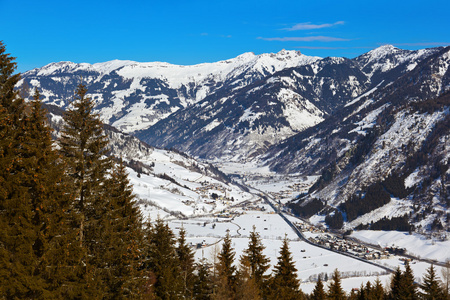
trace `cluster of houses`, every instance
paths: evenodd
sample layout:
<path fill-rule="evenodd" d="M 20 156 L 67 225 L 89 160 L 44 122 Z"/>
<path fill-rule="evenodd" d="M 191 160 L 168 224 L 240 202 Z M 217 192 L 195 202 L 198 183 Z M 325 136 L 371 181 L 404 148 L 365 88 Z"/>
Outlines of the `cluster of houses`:
<path fill-rule="evenodd" d="M 240 208 L 245 211 L 264 211 L 262 212 L 266 211 L 266 209 L 264 205 L 247 205 Z"/>
<path fill-rule="evenodd" d="M 195 189 L 203 198 L 207 198 L 212 200 L 204 201 L 209 204 L 213 204 L 216 200 L 227 201 L 234 201 L 234 199 L 230 199 L 226 197 L 226 193 L 232 191 L 228 189 L 219 184 L 203 182 L 201 186 Z"/>
<path fill-rule="evenodd" d="M 216 217 L 221 218 L 233 218 L 241 215 L 242 213 L 236 211 L 228 210 L 223 210 L 223 211 L 215 215 Z M 218 221 L 218 219 L 215 220 Z"/>
<path fill-rule="evenodd" d="M 299 230 L 304 232 L 307 231 L 313 233 L 324 233 L 326 229 L 324 226 L 314 226 L 306 223 L 294 222 L 294 224 Z"/>
<path fill-rule="evenodd" d="M 358 257 L 369 260 L 378 259 L 386 259 L 392 255 L 386 250 L 381 251 L 369 248 L 365 246 L 352 241 L 347 240 L 339 238 L 333 235 L 327 234 L 321 234 L 314 237 L 310 237 L 309 239 L 312 243 L 320 245 L 335 251 L 346 252 Z"/>

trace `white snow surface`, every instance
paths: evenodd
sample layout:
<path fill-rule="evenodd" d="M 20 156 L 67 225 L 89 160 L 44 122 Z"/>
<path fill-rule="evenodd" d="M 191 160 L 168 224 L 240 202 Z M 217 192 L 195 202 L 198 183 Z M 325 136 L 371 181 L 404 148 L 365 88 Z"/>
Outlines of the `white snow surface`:
<path fill-rule="evenodd" d="M 346 190 L 355 192 L 360 185 L 369 185 L 381 178 L 385 178 L 390 174 L 391 170 L 395 168 L 406 160 L 407 151 L 406 146 L 414 147 L 414 151 L 418 151 L 425 139 L 438 121 L 442 120 L 449 112 L 448 110 L 442 111 L 437 111 L 432 114 L 426 114 L 412 113 L 408 111 L 402 110 L 395 115 L 395 121 L 386 133 L 381 135 L 376 141 L 372 151 L 368 155 L 364 162 L 357 167 L 349 177 Z M 379 111 L 375 110 L 370 115 L 374 116 Z M 339 201 L 339 199 L 334 200 Z"/>
<path fill-rule="evenodd" d="M 64 62 L 52 63 L 41 68 L 32 70 L 27 72 L 37 72 L 37 75 L 46 76 L 56 74 L 63 70 L 69 72 L 74 72 L 78 70 L 99 72 L 101 74 L 108 74 L 115 71 L 120 75 L 126 78 L 132 79 L 141 78 L 164 78 L 171 87 L 178 88 L 191 82 L 199 82 L 216 77 L 217 79 L 222 80 L 240 74 L 240 69 L 253 69 L 259 72 L 273 73 L 286 68 L 304 65 L 320 59 L 319 57 L 313 57 L 304 55 L 297 51 L 291 51 L 283 50 L 277 53 L 268 53 L 257 55 L 253 53 L 245 53 L 240 55 L 235 58 L 212 63 L 204 63 L 193 65 L 177 65 L 164 62 L 138 62 L 126 60 L 114 60 L 106 62 L 93 64 L 83 63 Z"/>
<path fill-rule="evenodd" d="M 250 82 L 238 78 L 246 73 L 245 77 L 260 78 L 287 68 L 309 64 L 320 59 L 319 57 L 306 56 L 297 51 L 289 51 L 283 50 L 277 53 L 268 53 L 257 55 L 253 53 L 245 53 L 234 58 L 217 62 L 192 65 L 177 65 L 164 62 L 138 62 L 126 60 L 115 60 L 96 64 L 65 62 L 52 63 L 43 67 L 25 72 L 23 76 L 46 76 L 51 80 L 65 84 L 71 80 L 75 72 L 89 72 L 89 76 L 83 77 L 84 82 L 88 84 L 99 82 L 107 75 L 111 75 L 118 80 L 122 80 L 125 87 L 111 86 L 111 80 L 105 80 L 103 89 L 114 88 L 111 95 L 99 93 L 87 95 L 96 101 L 96 105 L 102 107 L 99 111 L 103 120 L 125 132 L 129 133 L 146 129 L 181 108 L 197 103 L 213 92 L 214 86 L 210 83 L 231 81 L 237 90 Z M 46 102 L 63 107 L 73 100 L 71 95 L 60 96 L 41 88 L 41 94 Z M 150 90 L 141 80 L 155 79 L 157 83 L 162 85 L 178 95 L 174 103 L 170 103 L 169 97 L 157 88 Z M 162 109 L 158 105 L 162 102 L 166 102 L 170 109 Z M 136 102 L 131 106 L 127 102 L 130 97 Z M 31 80 L 31 86 L 38 86 L 39 82 Z M 131 85 L 127 88 L 127 81 L 131 81 Z M 58 99 L 62 97 L 68 99 Z"/>
<path fill-rule="evenodd" d="M 352 236 L 358 239 L 366 242 L 384 247 L 389 246 L 396 246 L 402 248 L 406 248 L 408 253 L 422 258 L 426 258 L 443 262 L 448 259 L 450 259 L 450 240 L 445 241 L 441 241 L 431 238 L 426 238 L 425 236 L 414 233 L 410 235 L 410 234 L 404 232 L 390 231 L 376 231 L 364 230 L 362 231 L 356 231 L 352 233 Z"/>
<path fill-rule="evenodd" d="M 304 176 L 300 174 L 278 175 L 252 162 L 245 164 L 223 163 L 218 166 L 228 173 L 243 175 L 242 180 L 255 188 L 247 193 L 234 184 L 225 183 L 214 178 L 213 174 L 206 169 L 206 165 L 191 158 L 169 151 L 149 148 L 145 150 L 126 151 L 130 155 L 124 159 L 135 158 L 147 165 L 154 164 L 148 176 L 143 173 L 139 175 L 133 170 L 128 169 L 130 179 L 144 218 L 154 220 L 159 217 L 166 220 L 176 234 L 181 227 L 186 229 L 188 243 L 203 243 L 204 247 L 194 250 L 197 260 L 203 257 L 211 261 L 213 253 L 220 250 L 221 242 L 228 229 L 232 238 L 232 245 L 236 252 L 236 262 L 247 246 L 249 233 L 254 225 L 265 247 L 264 253 L 269 259 L 272 267 L 276 264 L 283 238 L 289 238 L 289 246 L 298 271 L 298 275 L 302 282 L 301 287 L 304 292 L 310 293 L 314 286 L 317 275 L 326 273 L 329 277 L 337 267 L 343 277 L 343 287 L 347 292 L 367 281 L 374 281 L 378 275 L 384 284 L 390 277 L 381 268 L 331 251 L 316 247 L 301 241 L 289 225 L 262 200 L 261 193 L 266 193 L 278 201 L 283 202 L 302 190 L 306 190 L 317 180 L 317 176 Z M 354 232 L 355 237 L 371 242 L 380 240 L 389 245 L 393 239 L 402 247 L 406 247 L 410 253 L 424 257 L 448 258 L 448 243 L 428 242 L 417 235 L 413 240 L 401 241 L 412 237 L 402 233 L 392 236 L 366 231 Z M 416 276 L 420 279 L 429 265 L 425 263 L 412 264 Z M 394 268 L 403 264 L 398 258 L 386 260 L 380 260 L 379 263 Z M 173 179 L 177 184 L 156 175 L 165 174 Z M 216 193 L 221 198 L 212 200 L 211 193 Z M 288 216 L 292 222 L 303 222 L 293 217 Z M 394 211 L 393 207 L 385 207 L 386 211 Z M 401 204 L 399 200 L 394 199 L 390 202 Z M 134 140 L 124 143 L 131 146 Z M 415 246 L 421 241 L 420 247 Z"/>
<path fill-rule="evenodd" d="M 412 62 L 407 68 L 411 70 L 415 68 L 415 62 L 425 55 L 429 53 L 429 49 L 423 49 L 416 51 L 410 51 L 404 50 L 397 48 L 392 45 L 384 45 L 370 51 L 366 54 L 363 55 L 368 58 L 366 65 L 375 61 L 376 62 L 373 66 L 371 73 L 367 74 L 370 78 L 377 70 L 381 70 L 384 72 L 388 71 L 396 67 L 401 64 L 409 61 Z M 396 55 L 397 59 L 393 61 L 388 58 L 388 55 L 399 52 L 404 52 L 404 55 Z"/>
<path fill-rule="evenodd" d="M 357 127 L 350 131 L 349 132 L 349 133 L 356 132 L 362 135 L 366 135 L 366 133 L 365 129 L 373 128 L 375 124 L 377 116 L 385 109 L 391 104 L 386 104 L 374 110 L 369 113 L 359 122 L 358 122 L 354 124 L 358 126 Z"/>
<path fill-rule="evenodd" d="M 278 95 L 278 99 L 285 104 L 283 108 L 283 113 L 287 120 L 290 124 L 292 129 L 300 131 L 304 129 L 315 125 L 323 121 L 323 112 L 319 109 L 313 104 L 309 101 L 301 98 L 298 94 L 291 90 L 287 89 L 281 89 Z"/>
<path fill-rule="evenodd" d="M 161 217 L 172 217 L 180 213 L 184 216 L 193 216 L 216 212 L 224 209 L 231 205 L 235 205 L 244 201 L 254 200 L 256 196 L 244 191 L 236 185 L 220 181 L 214 178 L 214 175 L 205 175 L 210 173 L 204 165 L 191 158 L 187 158 L 176 153 L 164 150 L 155 149 L 146 155 L 139 153 L 134 154 L 134 158 L 138 158 L 140 162 L 146 165 L 155 165 L 149 175 L 143 173 L 138 175 L 134 170 L 128 169 L 130 182 L 133 186 L 133 190 L 138 199 L 145 218 L 154 219 L 159 215 Z M 163 175 L 172 178 L 176 183 L 160 177 Z M 213 201 L 212 196 L 213 192 L 218 195 L 219 199 Z"/>

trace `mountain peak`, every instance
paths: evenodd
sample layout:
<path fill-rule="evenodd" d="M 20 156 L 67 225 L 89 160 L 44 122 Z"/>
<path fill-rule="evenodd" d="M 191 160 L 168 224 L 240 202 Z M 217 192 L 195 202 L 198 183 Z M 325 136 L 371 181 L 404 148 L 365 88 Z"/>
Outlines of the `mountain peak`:
<path fill-rule="evenodd" d="M 391 50 L 391 51 L 395 49 L 399 49 L 391 44 L 385 44 L 381 46 L 373 50 L 381 49 L 390 50 Z"/>
<path fill-rule="evenodd" d="M 368 52 L 367 54 L 373 59 L 378 59 L 387 55 L 391 54 L 395 52 L 401 51 L 402 50 L 390 44 L 386 44 L 379 47 Z"/>
<path fill-rule="evenodd" d="M 109 73 L 120 68 L 128 65 L 137 64 L 137 62 L 129 60 L 120 60 L 117 59 L 113 60 L 101 63 L 96 63 L 92 65 L 95 69 L 101 73 Z"/>
<path fill-rule="evenodd" d="M 301 51 L 295 50 L 289 50 L 283 49 L 276 54 L 281 55 L 291 55 L 293 54 L 298 55 L 302 55 Z"/>

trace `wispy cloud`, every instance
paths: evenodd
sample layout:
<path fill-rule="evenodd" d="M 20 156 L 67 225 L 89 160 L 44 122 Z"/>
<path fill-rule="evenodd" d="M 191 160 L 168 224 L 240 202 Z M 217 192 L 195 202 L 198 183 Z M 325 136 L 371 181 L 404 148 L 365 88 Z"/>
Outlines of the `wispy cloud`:
<path fill-rule="evenodd" d="M 212 34 L 212 35 L 208 33 L 204 32 L 199 35 L 201 36 L 205 36 L 215 38 L 219 38 L 217 37 L 224 38 L 232 38 L 232 35 L 228 35 L 222 34 L 218 35 L 216 34 Z"/>
<path fill-rule="evenodd" d="M 326 42 L 347 41 L 349 41 L 349 39 L 345 39 L 341 38 L 324 36 L 309 36 L 305 37 L 281 37 L 267 38 L 259 37 L 257 38 L 262 40 L 269 41 L 293 41 L 300 42 L 298 41 L 305 42 L 310 42 L 315 41 Z"/>
<path fill-rule="evenodd" d="M 342 25 L 346 22 L 342 21 L 339 21 L 334 23 L 316 24 L 311 24 L 311 22 L 297 24 L 292 27 L 288 28 L 283 28 L 282 30 L 290 31 L 307 30 L 312 30 L 324 28 L 333 27 L 338 25 Z"/>

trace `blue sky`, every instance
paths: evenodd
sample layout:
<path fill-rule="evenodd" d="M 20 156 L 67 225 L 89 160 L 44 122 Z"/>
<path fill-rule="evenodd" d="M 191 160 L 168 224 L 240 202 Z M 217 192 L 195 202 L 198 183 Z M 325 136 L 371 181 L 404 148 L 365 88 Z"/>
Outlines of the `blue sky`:
<path fill-rule="evenodd" d="M 245 52 L 263 53 L 279 51 L 283 49 L 298 50 L 307 55 L 322 56 L 342 56 L 352 58 L 384 44 L 391 44 L 404 49 L 414 49 L 450 45 L 450 0 L 372 1 L 279 0 L 237 1 L 205 0 L 163 1 L 112 0 L 106 1 L 0 0 L 0 38 L 6 45 L 7 51 L 17 58 L 18 68 L 21 72 L 53 62 L 66 61 L 95 63 L 118 59 L 125 59 L 143 62 L 160 61 L 186 65 L 229 59 Z"/>

